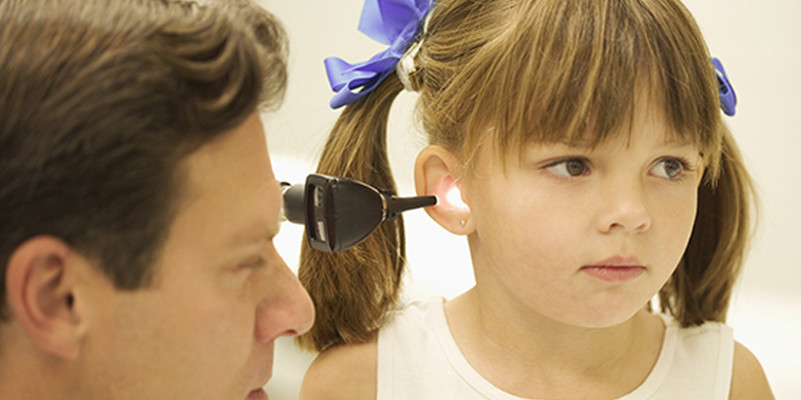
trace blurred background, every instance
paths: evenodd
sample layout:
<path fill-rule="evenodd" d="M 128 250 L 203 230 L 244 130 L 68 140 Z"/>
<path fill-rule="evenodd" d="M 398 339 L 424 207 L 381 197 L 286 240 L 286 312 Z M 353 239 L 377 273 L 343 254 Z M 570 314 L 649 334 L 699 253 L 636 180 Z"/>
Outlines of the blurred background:
<path fill-rule="evenodd" d="M 728 322 L 734 329 L 735 338 L 747 346 L 761 360 L 777 399 L 801 399 L 801 333 L 801 263 L 795 259 L 795 251 L 801 248 L 801 211 L 799 206 L 801 161 L 801 130 L 798 122 L 801 111 L 801 53 L 798 42 L 801 37 L 801 2 L 794 0 L 684 0 L 696 18 L 714 55 L 722 60 L 738 96 L 737 117 L 726 119 L 740 145 L 761 197 L 760 224 L 741 281 L 736 289 Z M 314 170 L 326 137 L 338 114 L 327 106 L 332 93 L 326 80 L 322 59 L 329 56 L 337 56 L 352 63 L 364 61 L 385 47 L 356 31 L 363 0 L 258 0 L 283 21 L 290 38 L 290 80 L 285 103 L 279 111 L 264 116 L 272 162 L 278 179 L 299 184 Z M 440 294 L 450 299 L 470 287 L 473 281 L 466 240 L 450 235 L 419 210 L 406 213 L 409 271 L 404 292 L 406 299 Z M 422 134 L 410 117 L 416 95 L 405 92 L 397 99 L 390 116 L 389 138 L 390 160 L 400 195 L 414 195 L 412 168 L 415 156 L 426 144 Z M 277 346 L 274 376 L 267 388 L 271 400 L 296 400 L 301 378 L 314 355 L 298 352 L 289 339 L 281 339 Z M 302 235 L 301 227 L 285 223 L 278 238 L 279 250 L 292 268 L 296 268 Z"/>

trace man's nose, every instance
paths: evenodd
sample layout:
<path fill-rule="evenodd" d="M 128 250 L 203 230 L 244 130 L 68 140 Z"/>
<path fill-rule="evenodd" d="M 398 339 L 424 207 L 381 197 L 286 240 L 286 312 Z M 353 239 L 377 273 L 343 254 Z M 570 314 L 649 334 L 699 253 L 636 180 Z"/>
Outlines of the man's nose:
<path fill-rule="evenodd" d="M 279 281 L 271 282 L 270 287 L 273 293 L 267 293 L 257 308 L 255 336 L 259 341 L 270 341 L 280 336 L 296 336 L 305 333 L 312 327 L 315 316 L 315 312 L 312 300 L 295 275 L 282 261 L 280 278 L 276 277 Z"/>

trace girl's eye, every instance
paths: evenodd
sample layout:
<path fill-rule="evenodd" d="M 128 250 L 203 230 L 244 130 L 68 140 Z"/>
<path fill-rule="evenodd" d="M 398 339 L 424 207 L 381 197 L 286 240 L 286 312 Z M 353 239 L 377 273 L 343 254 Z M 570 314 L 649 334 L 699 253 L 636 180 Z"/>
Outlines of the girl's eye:
<path fill-rule="evenodd" d="M 657 163 L 651 170 L 652 174 L 659 177 L 672 180 L 679 178 L 681 175 L 689 169 L 686 162 L 680 159 L 672 158 L 665 158 Z"/>
<path fill-rule="evenodd" d="M 549 165 L 546 168 L 548 171 L 556 175 L 566 177 L 576 177 L 588 174 L 589 172 L 589 164 L 587 160 L 582 158 L 570 158 L 568 159 L 562 160 Z"/>

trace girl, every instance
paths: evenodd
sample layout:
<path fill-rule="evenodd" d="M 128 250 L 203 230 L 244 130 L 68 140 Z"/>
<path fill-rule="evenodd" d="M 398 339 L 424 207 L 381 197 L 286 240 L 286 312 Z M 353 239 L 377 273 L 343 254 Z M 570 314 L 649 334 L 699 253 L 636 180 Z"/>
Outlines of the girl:
<path fill-rule="evenodd" d="M 346 105 L 326 145 L 318 171 L 361 180 L 380 188 L 394 188 L 386 153 L 386 122 L 393 99 L 405 88 L 419 93 L 418 114 L 431 145 L 419 154 L 414 169 L 418 194 L 436 194 L 441 202 L 427 213 L 447 231 L 467 237 L 477 284 L 454 300 L 427 299 L 396 308 L 404 260 L 403 224 L 400 219 L 387 223 L 361 246 L 339 256 L 303 250 L 299 274 L 317 306 L 318 319 L 312 331 L 298 341 L 304 347 L 323 352 L 309 368 L 300 394 L 303 399 L 683 399 L 772 398 L 771 392 L 759 363 L 723 323 L 748 240 L 754 195 L 735 142 L 721 120 L 719 108 L 733 114 L 733 92 L 720 67 L 718 76 L 694 19 L 678 0 L 500 0 L 370 1 L 365 5 L 360 28 L 392 46 L 367 62 L 353 66 L 335 59 L 326 62 L 336 94 L 331 106 Z"/>

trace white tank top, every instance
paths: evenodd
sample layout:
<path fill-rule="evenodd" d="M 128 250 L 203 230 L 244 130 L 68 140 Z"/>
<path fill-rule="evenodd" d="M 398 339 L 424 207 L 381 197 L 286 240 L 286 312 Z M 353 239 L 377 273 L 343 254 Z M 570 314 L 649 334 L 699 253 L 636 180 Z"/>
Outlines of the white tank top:
<path fill-rule="evenodd" d="M 444 298 L 433 298 L 411 303 L 396 313 L 390 323 L 378 332 L 377 400 L 419 400 L 423 399 L 452 400 L 490 399 L 497 400 L 525 400 L 501 390 L 478 374 L 468 363 L 457 346 L 450 332 L 444 313 Z M 671 400 L 681 399 L 728 400 L 732 370 L 734 342 L 731 329 L 721 323 L 707 323 L 699 327 L 681 328 L 670 318 L 665 318 L 666 326 L 662 348 L 655 366 L 644 382 L 633 391 L 617 400 Z"/>

